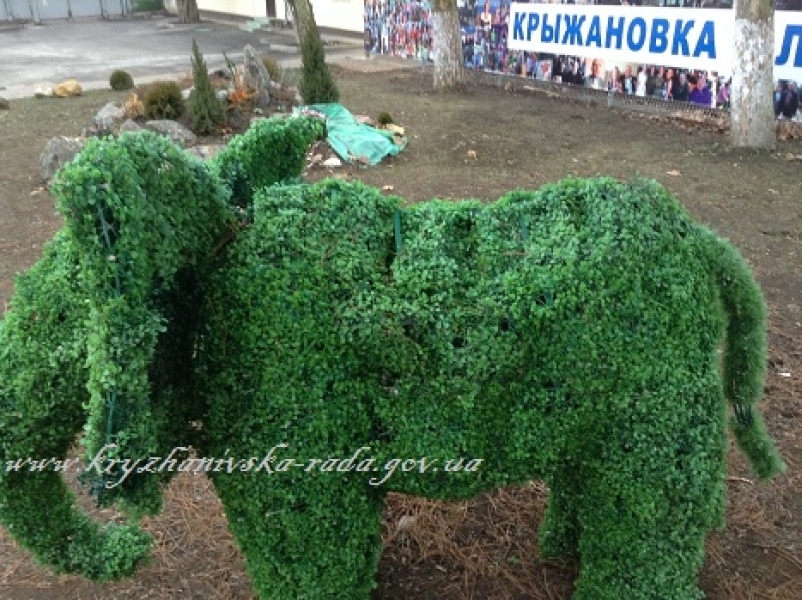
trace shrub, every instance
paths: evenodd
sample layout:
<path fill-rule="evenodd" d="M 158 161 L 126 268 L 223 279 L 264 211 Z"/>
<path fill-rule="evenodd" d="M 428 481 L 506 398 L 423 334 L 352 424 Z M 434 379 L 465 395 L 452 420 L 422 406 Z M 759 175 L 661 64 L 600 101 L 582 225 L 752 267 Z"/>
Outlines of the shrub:
<path fill-rule="evenodd" d="M 206 412 L 193 388 L 193 357 L 196 352 L 208 278 L 219 262 L 215 249 L 233 216 L 226 204 L 228 190 L 208 165 L 190 156 L 163 137 L 144 130 L 140 135 L 90 140 L 82 152 L 57 177 L 53 190 L 66 225 L 46 248 L 43 258 L 17 281 L 11 308 L 0 320 L 0 478 L 0 523 L 41 562 L 55 570 L 103 580 L 129 575 L 145 560 L 153 540 L 134 525 L 100 527 L 77 507 L 58 470 L 81 432 L 87 455 L 102 461 L 124 458 L 143 462 L 156 455 L 182 460 L 187 454 L 170 452 L 179 445 L 194 446 L 204 457 L 204 434 L 196 427 Z M 102 473 L 89 468 L 82 476 L 103 506 L 117 500 L 132 517 L 159 511 L 163 487 L 177 471 L 171 467 L 159 470 L 141 469 L 122 478 L 119 469 Z M 294 126 L 270 121 L 288 135 L 311 131 L 308 119 L 293 119 Z M 293 162 L 274 172 L 287 177 L 298 176 L 303 165 Z M 266 126 L 260 132 L 282 148 L 274 130 Z M 25 457 L 42 460 L 42 469 L 28 468 Z M 260 171 L 260 184 L 275 183 Z"/>
<path fill-rule="evenodd" d="M 129 73 L 123 70 L 116 70 L 111 73 L 110 80 L 109 79 L 111 88 L 116 91 L 123 91 L 131 89 L 134 87 L 133 79 Z"/>
<path fill-rule="evenodd" d="M 148 87 L 143 99 L 145 117 L 149 119 L 176 119 L 184 113 L 185 107 L 181 89 L 177 83 L 173 81 L 160 81 L 152 84 Z"/>
<path fill-rule="evenodd" d="M 269 74 L 272 81 L 279 83 L 282 81 L 282 72 L 283 70 L 277 61 L 273 58 L 269 56 L 262 57 L 262 62 Z"/>
<path fill-rule="evenodd" d="M 204 264 L 226 221 L 225 189 L 202 164 L 160 136 L 144 130 L 140 135 L 90 139 L 83 151 L 57 177 L 53 190 L 66 224 L 35 267 L 18 281 L 12 308 L 0 325 L 0 463 L 20 457 L 67 457 L 80 432 L 89 456 L 140 457 L 169 451 L 191 431 L 183 421 L 198 411 L 197 401 L 162 382 L 182 380 L 180 362 L 184 359 L 195 328 L 191 313 L 178 307 L 194 292 L 181 269 L 187 264 Z M 0 521 L 41 561 L 58 571 L 104 580 L 130 575 L 145 559 L 153 540 L 134 525 L 102 527 L 77 508 L 56 467 L 35 473 L 27 470 L 0 474 Z M 104 487 L 120 477 L 88 470 L 84 475 L 102 505 L 117 499 L 128 501 L 133 515 L 156 512 L 161 504 L 161 488 L 172 473 L 133 474 L 117 487 Z M 112 441 L 119 444 L 117 451 L 98 452 Z"/>
<path fill-rule="evenodd" d="M 302 73 L 299 91 L 306 104 L 331 103 L 337 102 L 339 98 L 339 92 L 332 75 L 325 61 L 324 47 L 318 31 L 316 27 L 309 27 L 303 38 L 302 47 Z"/>
<path fill-rule="evenodd" d="M 194 88 L 189 97 L 188 106 L 194 133 L 201 135 L 207 135 L 219 129 L 226 119 L 225 110 L 222 103 L 218 98 L 209 78 L 206 64 L 199 50 L 195 39 L 193 39 L 193 53 L 192 60 Z"/>
<path fill-rule="evenodd" d="M 281 68 L 281 79 L 280 83 L 283 88 L 294 87 L 297 89 L 300 83 L 302 72 L 300 68 Z"/>
<path fill-rule="evenodd" d="M 12 307 L 0 322 L 0 461 L 5 467 L 0 475 L 0 522 L 41 562 L 58 573 L 69 572 L 97 579 L 112 579 L 132 574 L 148 554 L 152 539 L 134 527 L 113 525 L 104 529 L 76 508 L 74 498 L 66 491 L 62 477 L 54 464 L 35 474 L 25 466 L 16 470 L 7 468 L 10 462 L 24 462 L 24 457 L 57 457 L 61 461 L 72 455 L 71 449 L 87 418 L 82 407 L 91 400 L 86 384 L 88 378 L 86 325 L 90 312 L 76 274 L 80 269 L 80 252 L 63 229 L 46 246 L 42 257 L 31 269 L 16 280 Z M 106 143 L 94 138 L 89 144 Z"/>
<path fill-rule="evenodd" d="M 392 117 L 389 113 L 385 112 L 381 112 L 378 116 L 377 121 L 380 126 L 383 126 L 394 123 L 394 121 Z"/>
<path fill-rule="evenodd" d="M 131 93 L 123 103 L 121 107 L 126 117 L 130 119 L 136 119 L 144 116 L 144 104 L 135 93 Z"/>

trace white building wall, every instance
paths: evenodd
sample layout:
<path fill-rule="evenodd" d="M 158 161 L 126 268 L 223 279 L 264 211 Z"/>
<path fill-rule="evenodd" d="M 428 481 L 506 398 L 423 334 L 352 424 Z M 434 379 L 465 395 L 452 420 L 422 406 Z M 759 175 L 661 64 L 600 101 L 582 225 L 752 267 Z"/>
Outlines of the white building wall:
<path fill-rule="evenodd" d="M 266 17 L 266 0 L 197 0 L 199 10 L 205 10 L 228 14 L 253 18 L 258 17 Z M 277 0 L 277 10 L 284 7 L 278 7 L 280 0 Z M 283 10 L 278 14 L 283 16 Z"/>
<path fill-rule="evenodd" d="M 311 0 L 317 25 L 321 27 L 361 33 L 364 26 L 364 0 Z M 267 0 L 197 0 L 199 10 L 252 18 L 267 17 Z M 284 0 L 275 0 L 277 19 L 290 18 Z M 166 4 L 173 4 L 175 0 L 167 0 Z"/>
<path fill-rule="evenodd" d="M 329 28 L 360 33 L 364 31 L 364 0 L 311 0 L 316 22 L 319 27 Z"/>
<path fill-rule="evenodd" d="M 290 23 L 292 20 L 290 11 L 286 4 L 285 0 L 275 0 L 276 8 L 276 19 L 285 20 Z"/>

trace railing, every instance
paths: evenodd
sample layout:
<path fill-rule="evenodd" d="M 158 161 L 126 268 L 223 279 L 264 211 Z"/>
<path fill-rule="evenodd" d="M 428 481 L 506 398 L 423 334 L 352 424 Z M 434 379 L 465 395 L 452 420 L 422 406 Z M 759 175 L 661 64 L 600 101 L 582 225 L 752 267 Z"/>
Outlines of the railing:
<path fill-rule="evenodd" d="M 722 108 L 715 108 L 684 102 L 617 93 L 613 93 L 583 86 L 536 79 L 514 75 L 470 69 L 466 69 L 467 78 L 475 84 L 503 87 L 517 91 L 536 90 L 553 93 L 606 105 L 610 107 L 653 114 L 671 114 L 679 111 L 697 114 L 716 119 L 729 118 L 729 111 Z"/>

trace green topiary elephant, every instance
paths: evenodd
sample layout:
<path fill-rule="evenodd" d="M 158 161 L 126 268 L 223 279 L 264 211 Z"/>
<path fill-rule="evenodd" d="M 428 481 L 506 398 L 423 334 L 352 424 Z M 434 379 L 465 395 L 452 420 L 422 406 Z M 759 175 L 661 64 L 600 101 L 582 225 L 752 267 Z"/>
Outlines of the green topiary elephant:
<path fill-rule="evenodd" d="M 570 179 L 532 191 L 514 191 L 493 204 L 435 201 L 402 210 L 401 201 L 356 182 L 280 183 L 300 174 L 305 146 L 322 132 L 312 120 L 263 121 L 206 167 L 155 137 L 141 134 L 93 143 L 60 176 L 56 191 L 67 224 L 37 265 L 19 280 L 11 310 L 0 324 L 0 449 L 6 469 L 0 476 L 0 521 L 48 567 L 96 578 L 127 576 L 142 562 L 150 541 L 133 525 L 102 529 L 75 510 L 58 473 L 27 457 L 65 459 L 82 427 L 88 460 L 86 475 L 101 502 L 120 501 L 134 516 L 159 510 L 162 486 L 175 472 L 207 472 L 215 484 L 259 597 L 277 599 L 369 598 L 379 560 L 382 500 L 389 490 L 443 499 L 462 499 L 506 485 L 542 478 L 552 489 L 539 541 L 543 556 L 579 555 L 581 567 L 574 598 L 684 600 L 702 596 L 695 584 L 708 531 L 723 524 L 727 399 L 734 409 L 731 430 L 759 476 L 767 479 L 784 468 L 754 407 L 762 392 L 765 363 L 765 312 L 761 292 L 735 248 L 691 220 L 676 200 L 655 182 Z M 718 349 L 724 339 L 723 374 Z"/>

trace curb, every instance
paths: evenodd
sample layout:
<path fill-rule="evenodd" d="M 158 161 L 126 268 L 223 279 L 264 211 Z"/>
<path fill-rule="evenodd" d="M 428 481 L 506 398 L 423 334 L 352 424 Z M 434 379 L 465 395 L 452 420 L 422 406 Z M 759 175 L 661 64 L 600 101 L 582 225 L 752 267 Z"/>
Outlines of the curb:
<path fill-rule="evenodd" d="M 401 69 L 405 70 L 415 68 L 420 69 L 420 62 L 392 57 L 377 57 L 373 56 L 369 59 L 365 58 L 364 53 L 354 54 L 341 54 L 333 53 L 327 59 L 328 64 L 347 67 L 351 63 L 359 64 L 376 63 L 375 71 L 383 71 Z M 8 100 L 17 100 L 29 98 L 34 98 L 34 90 L 45 82 L 40 82 L 34 85 L 9 86 L 4 90 L 0 90 L 0 96 Z M 191 75 L 191 69 L 177 72 L 138 77 L 134 80 L 136 84 L 145 84 L 161 80 L 174 80 Z M 88 91 L 106 90 L 111 91 L 108 80 L 79 81 L 83 90 Z M 281 68 L 301 68 L 301 56 L 293 56 L 277 60 Z M 207 60 L 207 66 L 210 71 L 225 67 L 225 60 Z M 229 54 L 229 58 L 239 61 L 243 58 L 243 53 Z"/>

